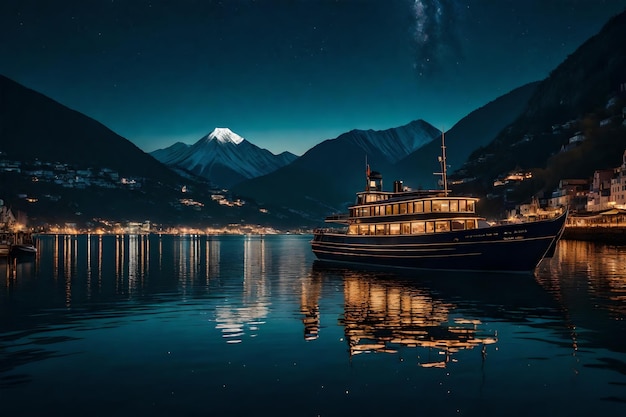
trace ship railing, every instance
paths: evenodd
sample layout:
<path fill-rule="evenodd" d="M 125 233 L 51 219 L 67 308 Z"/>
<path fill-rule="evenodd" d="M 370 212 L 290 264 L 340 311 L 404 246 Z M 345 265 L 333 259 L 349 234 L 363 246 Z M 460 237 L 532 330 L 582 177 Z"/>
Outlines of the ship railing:
<path fill-rule="evenodd" d="M 327 222 L 344 222 L 348 220 L 349 216 L 349 215 L 345 213 L 340 213 L 342 214 L 333 214 L 326 217 L 325 220 Z"/>
<path fill-rule="evenodd" d="M 329 234 L 341 233 L 345 233 L 345 228 L 316 228 L 314 231 L 315 236 L 316 235 Z"/>

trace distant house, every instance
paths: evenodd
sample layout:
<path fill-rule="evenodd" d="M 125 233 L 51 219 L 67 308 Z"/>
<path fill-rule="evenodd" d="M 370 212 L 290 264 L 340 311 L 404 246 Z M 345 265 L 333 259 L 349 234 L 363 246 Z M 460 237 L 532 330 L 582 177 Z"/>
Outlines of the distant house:
<path fill-rule="evenodd" d="M 9 172 L 13 172 L 20 173 L 21 171 L 21 163 L 16 161 L 12 161 L 2 160 L 4 161 L 0 161 L 0 171 Z"/>
<path fill-rule="evenodd" d="M 617 208 L 626 209 L 626 150 L 623 155 L 623 160 L 622 165 L 614 170 L 614 174 L 611 180 L 610 193 L 610 204 Z"/>
<path fill-rule="evenodd" d="M 594 173 L 591 184 L 587 200 L 587 211 L 593 212 L 605 210 L 610 208 L 611 194 L 611 183 L 614 173 L 614 169 L 605 169 L 603 170 L 596 170 Z"/>
<path fill-rule="evenodd" d="M 590 181 L 587 179 L 564 179 L 559 182 L 558 189 L 554 190 L 551 196 L 547 201 L 547 206 L 555 208 L 561 207 L 565 207 L 574 212 L 581 212 L 586 210 L 587 206 L 588 194 L 590 186 Z"/>
<path fill-rule="evenodd" d="M 599 124 L 602 128 L 603 127 L 609 126 L 615 123 L 615 124 L 620 122 L 622 118 L 623 117 L 617 116 L 613 116 L 604 119 L 599 122 Z"/>
<path fill-rule="evenodd" d="M 577 133 L 573 136 L 569 138 L 568 143 L 571 144 L 575 144 L 582 143 L 585 139 L 584 133 L 583 135 L 582 132 L 575 132 Z"/>
<path fill-rule="evenodd" d="M 615 97 L 612 97 L 608 100 L 606 105 L 605 108 L 608 109 L 617 105 L 618 103 L 618 97 L 614 96 Z"/>

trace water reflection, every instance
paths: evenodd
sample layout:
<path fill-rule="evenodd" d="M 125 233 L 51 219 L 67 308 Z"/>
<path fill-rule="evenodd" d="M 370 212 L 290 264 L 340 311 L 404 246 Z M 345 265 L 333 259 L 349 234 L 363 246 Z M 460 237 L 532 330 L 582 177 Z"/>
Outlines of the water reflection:
<path fill-rule="evenodd" d="M 345 310 L 343 319 L 350 355 L 371 351 L 397 353 L 397 346 L 429 348 L 435 352 L 428 357 L 440 355 L 444 359 L 431 361 L 419 361 L 420 365 L 426 367 L 445 367 L 450 360 L 453 354 L 463 349 L 471 349 L 480 345 L 484 354 L 487 345 L 497 342 L 497 334 L 491 334 L 478 318 L 452 316 L 455 305 L 434 297 L 424 289 L 401 285 L 396 282 L 380 281 L 373 277 L 365 279 L 357 273 L 344 273 Z"/>
<path fill-rule="evenodd" d="M 491 322 L 498 321 L 530 323 L 536 318 L 559 317 L 561 313 L 551 298 L 535 281 L 534 277 L 492 273 L 487 275 L 460 273 L 395 273 L 334 267 L 315 262 L 308 287 L 303 289 L 301 313 L 305 315 L 303 319 L 305 338 L 314 339 L 318 336 L 319 316 L 319 295 L 321 291 L 321 282 L 334 276 L 340 277 L 343 283 L 344 309 L 339 323 L 343 326 L 349 356 L 365 353 L 396 353 L 414 350 L 418 357 L 418 364 L 423 367 L 446 367 L 448 363 L 458 361 L 456 355 L 459 351 L 478 349 L 483 360 L 490 345 L 496 345 L 498 341 L 497 329 L 486 323 L 485 319 Z"/>
<path fill-rule="evenodd" d="M 40 237 L 38 242 L 39 252 L 31 264 L 36 273 L 29 273 L 19 282 L 15 279 L 17 268 L 7 268 L 6 288 L 14 290 L 22 286 L 35 275 L 43 276 L 45 284 L 54 287 L 52 294 L 63 292 L 62 306 L 69 310 L 102 303 L 98 308 L 109 308 L 111 302 L 121 303 L 126 301 L 145 302 L 152 300 L 191 303 L 195 298 L 208 296 L 215 300 L 215 316 L 213 324 L 228 343 L 240 343 L 244 334 L 253 338 L 265 322 L 272 304 L 271 295 L 275 286 L 284 287 L 285 292 L 299 284 L 292 279 L 294 274 L 305 274 L 307 262 L 299 244 L 294 246 L 288 237 L 271 237 L 257 236 L 223 236 L 219 237 L 192 235 L 181 236 L 135 235 L 51 235 Z M 32 308 L 41 309 L 60 307 L 60 298 L 52 296 Z M 295 237 L 298 242 L 307 240 Z"/>
<path fill-rule="evenodd" d="M 602 346 L 618 352 L 626 352 L 626 347 L 618 336 L 626 332 L 626 247 L 597 244 L 591 242 L 566 240 L 559 243 L 559 249 L 554 258 L 544 261 L 536 272 L 537 281 L 558 301 L 569 324 L 573 337 L 583 336 L 593 347 Z"/>
<path fill-rule="evenodd" d="M 539 401 L 541 409 L 558 416 L 592 412 L 610 415 L 623 403 L 626 366 L 623 343 L 626 248 L 563 242 L 552 261 L 544 262 L 534 275 L 391 272 L 328 267 L 313 261 L 308 237 L 274 236 L 59 236 L 42 236 L 34 261 L 0 266 L 6 278 L 4 288 L 0 283 L 0 389 L 11 389 L 9 409 L 38 409 L 21 415 L 41 415 L 69 390 L 75 390 L 76 409 L 86 409 L 97 400 L 113 415 L 123 402 L 129 414 L 145 413 L 145 404 L 154 404 L 166 414 L 207 414 L 206 398 L 220 398 L 210 413 L 246 415 L 272 409 L 278 391 L 288 400 L 284 415 L 297 409 L 309 415 L 384 414 L 413 408 L 414 413 L 457 415 L 500 415 L 503 408 L 526 416 L 530 399 Z M 423 391 L 429 393 L 425 401 L 414 402 Z"/>

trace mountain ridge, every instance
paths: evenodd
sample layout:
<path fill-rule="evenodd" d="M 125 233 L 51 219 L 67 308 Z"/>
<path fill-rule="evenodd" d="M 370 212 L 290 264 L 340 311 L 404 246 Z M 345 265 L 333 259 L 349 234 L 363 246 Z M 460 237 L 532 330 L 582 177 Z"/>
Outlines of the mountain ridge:
<path fill-rule="evenodd" d="M 210 181 L 216 185 L 228 188 L 242 181 L 267 174 L 295 160 L 297 156 L 286 151 L 276 155 L 265 149 L 259 147 L 227 128 L 216 128 L 211 132 L 204 136 L 192 145 L 188 145 L 178 142 L 166 148 L 156 150 L 150 153 L 153 157 L 171 167 L 185 170 Z"/>
<path fill-rule="evenodd" d="M 352 130 L 332 139 L 324 140 L 310 149 L 292 163 L 269 174 L 243 182 L 233 187 L 233 192 L 239 195 L 250 197 L 262 203 L 266 201 L 291 209 L 310 219 L 318 221 L 330 212 L 343 210 L 347 204 L 351 204 L 355 192 L 365 184 L 365 169 L 366 161 L 376 170 L 386 173 L 395 173 L 394 165 L 398 155 L 408 152 L 408 146 L 424 146 L 442 133 L 424 120 L 417 120 L 400 127 L 381 130 Z M 402 140 L 403 145 L 390 153 L 387 145 L 395 141 Z"/>

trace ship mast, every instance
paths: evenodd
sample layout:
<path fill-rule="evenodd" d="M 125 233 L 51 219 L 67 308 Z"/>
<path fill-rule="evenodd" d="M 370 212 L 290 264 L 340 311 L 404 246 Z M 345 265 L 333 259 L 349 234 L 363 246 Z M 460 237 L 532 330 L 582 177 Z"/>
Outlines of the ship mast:
<path fill-rule="evenodd" d="M 444 195 L 447 196 L 449 192 L 447 184 L 447 167 L 446 156 L 445 135 L 442 129 L 442 138 L 441 136 L 442 146 L 441 144 L 442 154 L 438 158 L 441 168 L 441 172 L 433 174 L 441 175 L 442 179 L 442 184 L 444 188 Z"/>
<path fill-rule="evenodd" d="M 368 163 L 367 153 L 365 156 L 366 174 L 366 191 L 370 191 L 370 177 L 369 179 L 371 172 L 370 167 Z"/>

